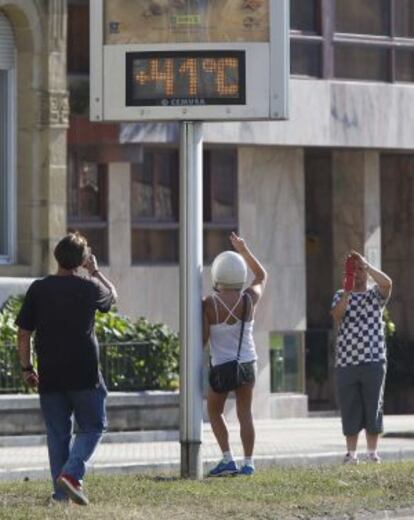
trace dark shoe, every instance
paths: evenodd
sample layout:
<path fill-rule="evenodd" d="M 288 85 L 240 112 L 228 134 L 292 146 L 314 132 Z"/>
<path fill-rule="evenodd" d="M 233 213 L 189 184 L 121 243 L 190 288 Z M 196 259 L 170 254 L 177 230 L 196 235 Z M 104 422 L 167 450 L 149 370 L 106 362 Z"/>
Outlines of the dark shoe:
<path fill-rule="evenodd" d="M 82 489 L 82 486 L 80 482 L 69 474 L 62 474 L 58 477 L 57 482 L 60 487 L 68 496 L 72 501 L 79 505 L 88 505 L 89 501 Z"/>
<path fill-rule="evenodd" d="M 252 476 L 255 472 L 255 467 L 251 464 L 243 464 L 240 469 L 239 472 L 240 475 L 247 476 Z"/>
<path fill-rule="evenodd" d="M 231 475 L 237 475 L 238 473 L 238 469 L 236 464 L 233 460 L 228 462 L 220 461 L 214 468 L 209 471 L 207 476 L 210 477 L 221 477 Z"/>

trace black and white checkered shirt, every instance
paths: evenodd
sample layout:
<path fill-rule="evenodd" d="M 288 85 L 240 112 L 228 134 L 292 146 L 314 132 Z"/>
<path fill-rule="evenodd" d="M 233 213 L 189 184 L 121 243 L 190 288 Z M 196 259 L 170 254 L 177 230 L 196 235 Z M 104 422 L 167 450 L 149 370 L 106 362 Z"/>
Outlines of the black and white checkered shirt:
<path fill-rule="evenodd" d="M 383 311 L 388 299 L 383 297 L 380 292 L 378 286 L 374 287 L 364 292 L 358 293 L 350 293 L 349 299 L 346 311 L 342 319 L 338 332 L 336 343 L 336 366 L 342 367 L 376 361 L 386 361 L 386 348 L 384 336 L 384 332 Z M 334 308 L 343 295 L 343 289 L 336 292 L 333 300 L 332 307 Z"/>

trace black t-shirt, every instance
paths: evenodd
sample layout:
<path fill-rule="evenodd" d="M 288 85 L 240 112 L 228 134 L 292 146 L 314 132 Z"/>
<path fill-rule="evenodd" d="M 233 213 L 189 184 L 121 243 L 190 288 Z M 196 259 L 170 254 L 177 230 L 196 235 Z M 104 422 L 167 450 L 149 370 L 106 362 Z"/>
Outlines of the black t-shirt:
<path fill-rule="evenodd" d="M 112 303 L 112 292 L 97 280 L 74 275 L 64 276 L 53 275 L 33 282 L 27 292 L 21 309 L 16 320 L 16 325 L 24 330 L 35 331 L 34 343 L 38 361 L 39 385 L 39 392 L 43 393 L 94 388 L 99 381 L 99 348 L 94 329 L 96 309 L 108 313 Z"/>

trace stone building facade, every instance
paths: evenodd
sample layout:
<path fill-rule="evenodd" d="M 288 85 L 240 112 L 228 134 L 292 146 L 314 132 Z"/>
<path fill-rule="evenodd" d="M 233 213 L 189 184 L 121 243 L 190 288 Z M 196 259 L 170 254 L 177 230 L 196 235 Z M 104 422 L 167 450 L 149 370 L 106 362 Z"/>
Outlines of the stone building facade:
<path fill-rule="evenodd" d="M 391 275 L 395 287 L 390 310 L 400 335 L 406 342 L 414 342 L 414 326 L 410 316 L 414 279 L 412 234 L 414 219 L 410 194 L 414 185 L 414 13 L 410 2 L 402 2 L 405 15 L 393 12 L 396 3 L 388 0 L 345 1 L 291 0 L 291 45 L 290 120 L 283 122 L 210 123 L 203 125 L 205 156 L 205 224 L 205 292 L 209 286 L 210 257 L 227 246 L 226 234 L 236 228 L 263 261 L 269 272 L 269 284 L 256 327 L 256 339 L 260 356 L 256 414 L 262 417 L 306 413 L 306 393 L 314 409 L 335 407 L 332 385 L 332 326 L 328 312 L 332 296 L 340 283 L 344 255 L 352 247 Z M 11 27 L 16 54 L 15 146 L 10 148 L 16 159 L 8 178 L 16 193 L 8 216 L 16 238 L 0 254 L 0 277 L 25 277 L 41 276 L 53 268 L 52 245 L 68 228 L 83 229 L 99 254 L 105 270 L 119 287 L 121 311 L 131 316 L 144 315 L 178 329 L 179 268 L 176 252 L 178 227 L 176 212 L 178 127 L 174 124 L 96 125 L 88 123 L 87 108 L 88 65 L 82 61 L 87 50 L 88 2 L 81 0 L 0 0 L 0 22 Z M 71 114 L 69 118 L 68 90 L 71 94 Z M 336 19 L 330 8 L 336 4 Z"/>
<path fill-rule="evenodd" d="M 66 134 L 69 120 L 69 110 L 67 86 L 66 57 L 67 30 L 66 25 L 66 4 L 65 0 L 37 1 L 13 1 L 1 0 L 0 5 L 0 18 L 2 25 L 11 31 L 15 58 L 9 69 L 13 74 L 4 104 L 8 106 L 12 105 L 13 110 L 6 128 L 9 140 L 6 153 L 13 158 L 8 169 L 4 168 L 2 174 L 7 177 L 8 189 L 13 185 L 8 213 L 1 216 L 13 227 L 14 235 L 0 253 L 2 259 L 1 276 L 38 276 L 48 271 L 52 265 L 51 253 L 53 245 L 66 229 Z"/>

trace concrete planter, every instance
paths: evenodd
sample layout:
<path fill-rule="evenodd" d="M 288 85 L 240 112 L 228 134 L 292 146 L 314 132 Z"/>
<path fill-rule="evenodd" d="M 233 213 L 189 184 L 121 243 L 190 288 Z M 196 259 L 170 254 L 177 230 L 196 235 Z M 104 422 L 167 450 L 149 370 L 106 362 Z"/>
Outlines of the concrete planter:
<path fill-rule="evenodd" d="M 179 393 L 163 391 L 142 391 L 144 392 L 110 393 L 108 397 L 108 432 L 114 432 L 168 430 L 179 430 Z M 44 434 L 45 430 L 40 408 L 38 395 L 32 395 L 16 394 L 0 396 L 0 436 Z M 300 394 L 272 394 L 270 400 L 270 418 L 276 418 L 307 417 L 307 396 Z M 225 414 L 229 422 L 237 422 L 235 401 L 231 396 L 226 403 Z M 255 418 L 260 418 L 263 412 L 258 402 L 254 409 Z M 206 401 L 204 401 L 204 421 L 209 422 L 206 410 Z M 268 402 L 266 410 L 269 406 Z"/>
<path fill-rule="evenodd" d="M 179 394 L 175 392 L 148 391 L 133 393 L 110 393 L 108 397 L 108 413 L 109 431 L 154 430 L 179 429 Z M 41 434 L 46 433 L 40 408 L 38 395 L 8 395 L 0 397 L 0 435 L 18 435 Z"/>

